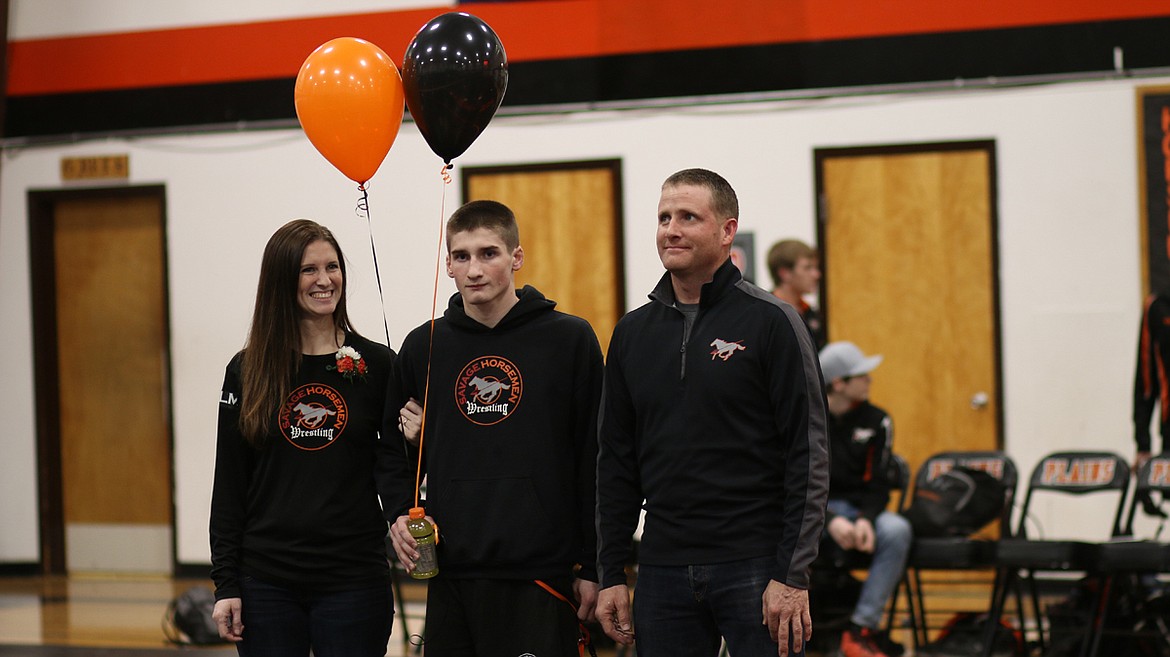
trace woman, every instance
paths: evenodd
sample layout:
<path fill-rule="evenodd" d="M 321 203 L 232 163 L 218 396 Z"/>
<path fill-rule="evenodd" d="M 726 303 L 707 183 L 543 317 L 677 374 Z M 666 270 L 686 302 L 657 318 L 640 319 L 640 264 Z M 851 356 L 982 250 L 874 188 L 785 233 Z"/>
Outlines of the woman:
<path fill-rule="evenodd" d="M 387 526 L 378 501 L 375 466 L 389 449 L 403 449 L 400 441 L 378 439 L 393 351 L 358 335 L 349 324 L 345 299 L 345 261 L 340 247 L 328 228 L 304 219 L 289 222 L 270 238 L 263 255 L 253 318 L 245 348 L 228 363 L 220 404 L 216 462 L 210 525 L 212 572 L 217 600 L 213 614 L 222 637 L 236 643 L 240 656 L 308 656 L 311 649 L 316 657 L 381 657 L 385 652 L 394 616 L 384 539 Z M 402 491 L 403 502 L 387 500 L 393 518 L 409 504 L 409 483 L 384 480 L 385 491 Z"/>

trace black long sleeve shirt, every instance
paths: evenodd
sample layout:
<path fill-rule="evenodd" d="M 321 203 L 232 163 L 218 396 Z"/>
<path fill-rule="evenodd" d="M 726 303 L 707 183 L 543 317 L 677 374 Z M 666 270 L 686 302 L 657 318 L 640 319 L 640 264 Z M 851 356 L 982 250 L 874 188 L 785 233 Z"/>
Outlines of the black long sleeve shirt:
<path fill-rule="evenodd" d="M 219 424 L 210 523 L 212 570 L 217 599 L 239 597 L 238 577 L 247 574 L 274 585 L 300 590 L 325 591 L 361 587 L 388 575 L 385 541 L 388 522 L 379 505 L 377 464 L 388 452 L 403 451 L 400 435 L 381 441 L 379 434 L 393 353 L 387 347 L 350 334 L 345 343 L 358 351 L 367 364 L 366 377 L 350 380 L 328 367 L 336 367 L 335 355 L 304 356 L 291 393 L 277 412 L 276 427 L 258 450 L 245 441 L 240 432 L 241 358 L 239 354 L 227 365 L 219 410 Z M 409 493 L 409 482 L 383 482 L 384 490 Z"/>

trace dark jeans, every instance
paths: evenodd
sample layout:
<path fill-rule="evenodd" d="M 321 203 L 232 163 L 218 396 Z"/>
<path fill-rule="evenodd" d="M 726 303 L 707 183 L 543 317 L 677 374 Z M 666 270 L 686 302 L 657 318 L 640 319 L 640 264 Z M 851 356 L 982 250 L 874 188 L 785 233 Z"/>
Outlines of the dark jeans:
<path fill-rule="evenodd" d="M 763 622 L 762 595 L 770 580 L 768 571 L 775 558 L 769 556 L 748 560 L 716 564 L 681 566 L 665 566 L 640 565 L 634 595 L 634 628 L 638 657 L 716 657 L 725 639 L 732 657 L 764 657 L 778 654 L 778 644 L 771 639 Z"/>
<path fill-rule="evenodd" d="M 388 581 L 379 581 L 376 585 L 353 590 L 322 593 L 307 593 L 294 591 L 262 582 L 246 575 L 241 581 L 243 641 L 236 645 L 240 657 L 307 657 L 311 647 L 314 657 L 384 657 L 392 627 L 394 611 Z"/>

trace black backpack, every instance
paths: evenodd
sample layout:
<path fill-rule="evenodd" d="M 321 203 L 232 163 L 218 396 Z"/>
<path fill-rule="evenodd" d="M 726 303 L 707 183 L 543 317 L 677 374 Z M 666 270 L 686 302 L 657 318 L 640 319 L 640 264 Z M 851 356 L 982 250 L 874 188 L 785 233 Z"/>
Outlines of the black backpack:
<path fill-rule="evenodd" d="M 939 632 L 938 639 L 922 648 L 921 654 L 929 655 L 933 657 L 958 657 L 982 654 L 987 625 L 990 621 L 988 613 L 970 612 L 959 612 L 952 617 Z M 1002 619 L 994 634 L 992 650 L 990 654 L 994 657 L 1020 657 L 1027 654 L 1027 647 L 1021 632 L 1013 627 L 1006 620 Z"/>
<path fill-rule="evenodd" d="M 168 603 L 163 621 L 163 632 L 171 642 L 182 645 L 207 645 L 227 642 L 218 635 L 218 630 L 212 618 L 215 601 L 214 593 L 208 587 L 196 586 L 186 590 Z"/>
<path fill-rule="evenodd" d="M 927 538 L 934 537 L 967 536 L 977 531 L 1000 516 L 1006 502 L 1007 488 L 1001 481 L 986 471 L 961 466 L 957 466 L 916 488 L 909 508 L 903 513 L 911 523 L 915 536 Z"/>

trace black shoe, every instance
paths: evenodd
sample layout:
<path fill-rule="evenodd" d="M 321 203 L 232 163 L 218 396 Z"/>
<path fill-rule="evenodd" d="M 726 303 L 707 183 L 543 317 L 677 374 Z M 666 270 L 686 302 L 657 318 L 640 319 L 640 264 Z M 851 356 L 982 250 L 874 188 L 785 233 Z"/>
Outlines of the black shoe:
<path fill-rule="evenodd" d="M 905 652 L 905 648 L 902 644 L 892 640 L 888 631 L 874 631 L 874 640 L 882 651 L 890 657 L 902 657 Z"/>

